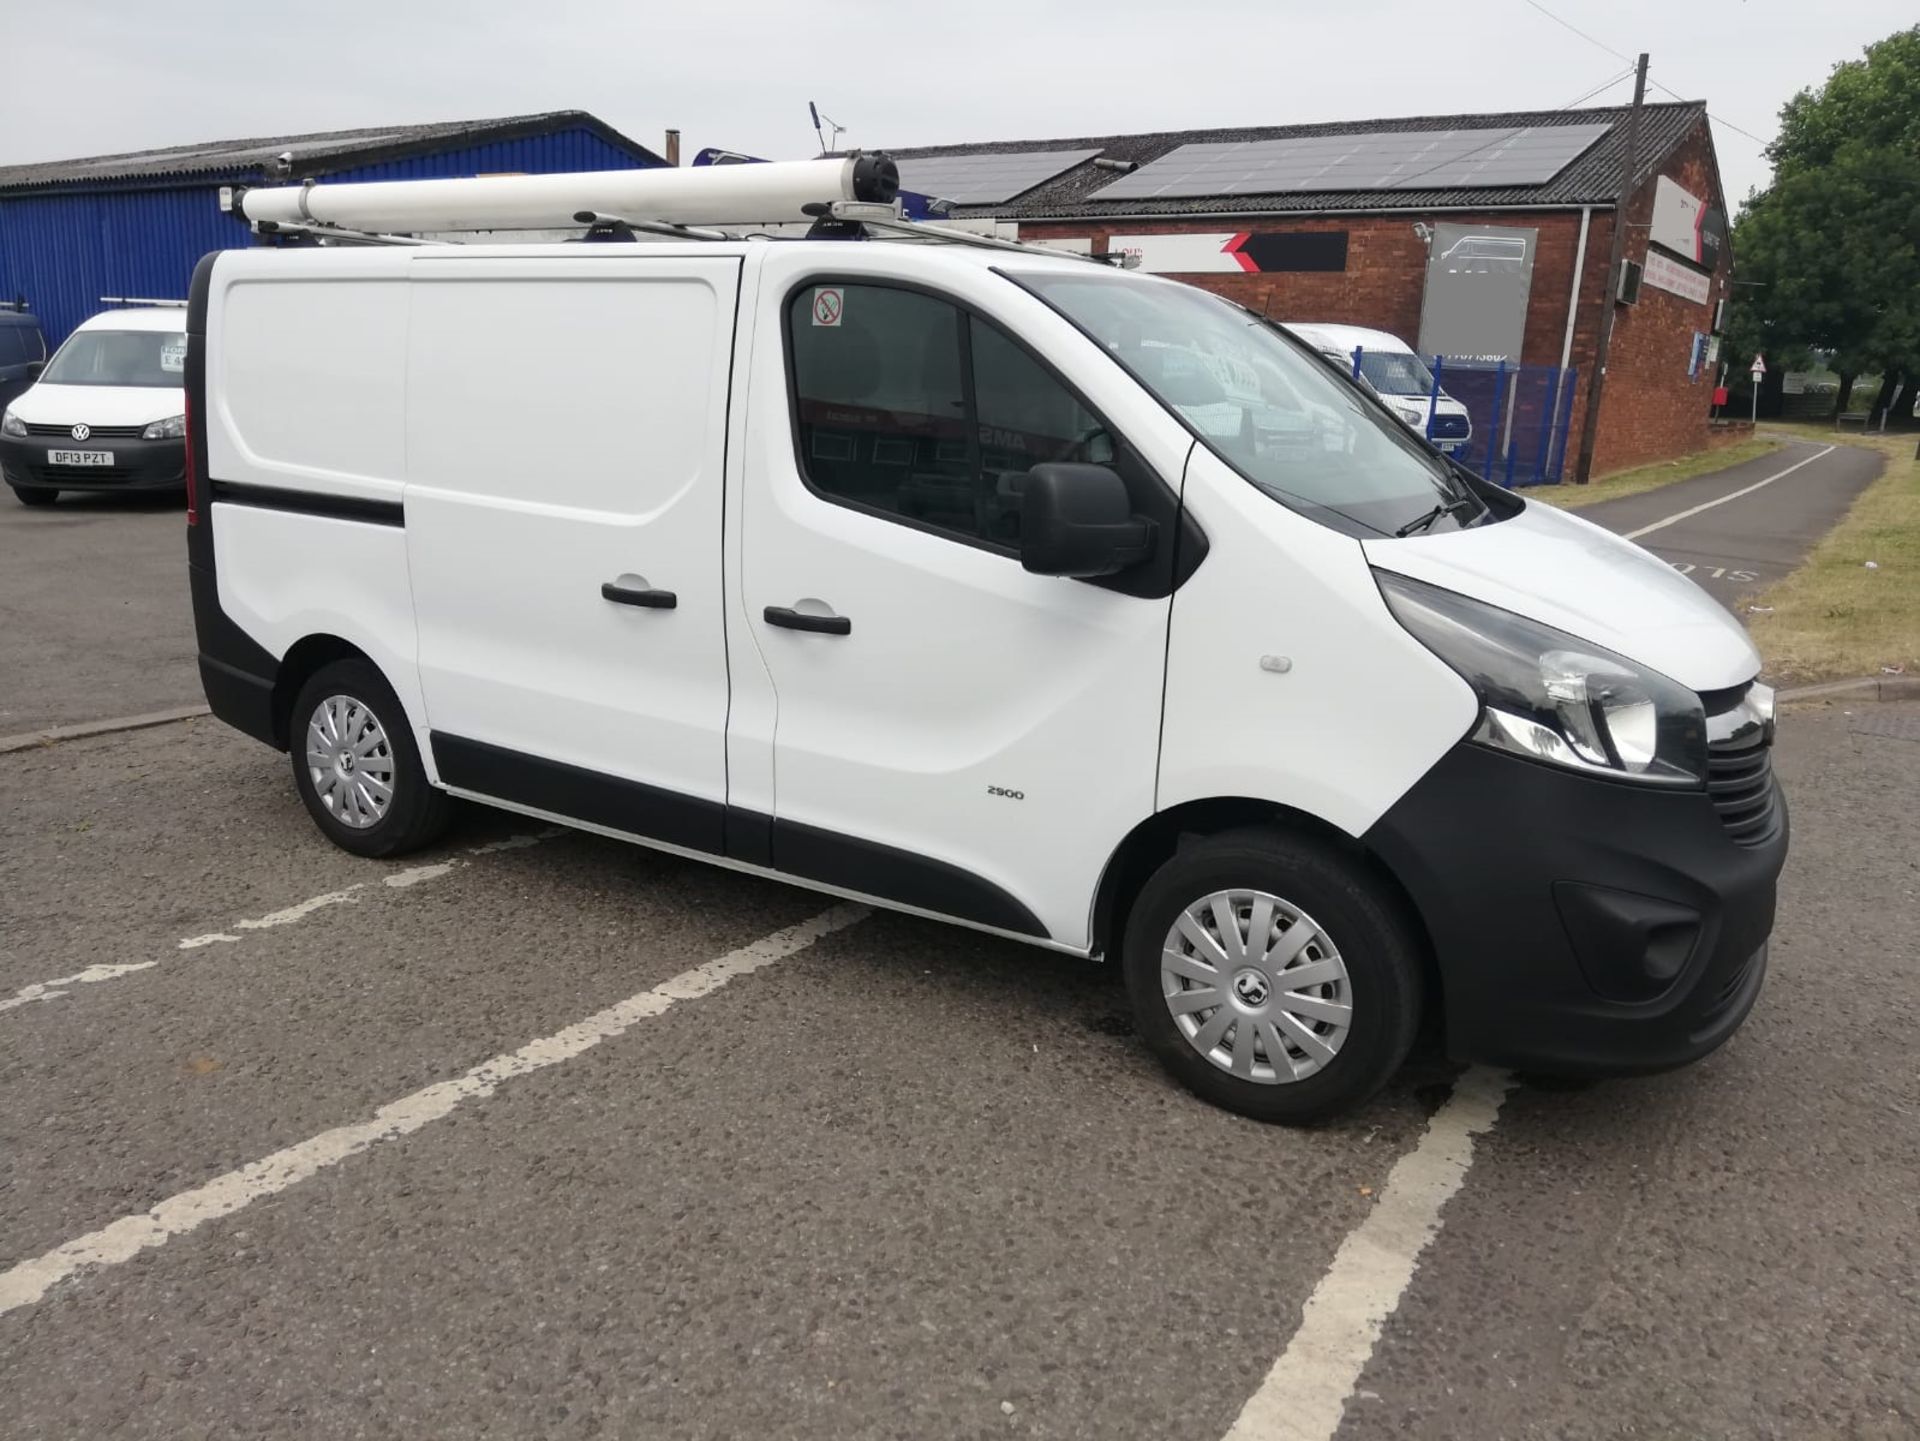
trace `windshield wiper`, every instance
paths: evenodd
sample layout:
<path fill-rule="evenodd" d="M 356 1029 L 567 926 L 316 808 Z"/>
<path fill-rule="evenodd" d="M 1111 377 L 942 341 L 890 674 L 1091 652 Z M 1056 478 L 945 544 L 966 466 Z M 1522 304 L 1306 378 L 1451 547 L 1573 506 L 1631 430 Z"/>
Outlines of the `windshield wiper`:
<path fill-rule="evenodd" d="M 1462 495 L 1437 506 L 1395 530 L 1395 538 L 1403 538 L 1426 530 L 1442 517 L 1454 514 L 1464 508 L 1478 509 L 1481 503 L 1469 495 Z"/>

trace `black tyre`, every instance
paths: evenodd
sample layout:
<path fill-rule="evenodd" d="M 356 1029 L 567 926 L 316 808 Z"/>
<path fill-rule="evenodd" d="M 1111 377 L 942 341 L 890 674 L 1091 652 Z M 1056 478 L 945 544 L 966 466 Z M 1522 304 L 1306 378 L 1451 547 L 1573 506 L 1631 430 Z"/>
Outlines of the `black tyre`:
<path fill-rule="evenodd" d="M 1127 921 L 1122 962 L 1139 1032 L 1173 1074 L 1201 1098 L 1260 1121 L 1304 1125 L 1328 1120 L 1356 1107 L 1377 1092 L 1402 1064 L 1415 1037 L 1424 998 L 1419 943 L 1394 894 L 1360 863 L 1321 843 L 1276 830 L 1250 829 L 1223 833 L 1180 850 L 1144 886 Z"/>
<path fill-rule="evenodd" d="M 31 507 L 40 507 L 53 505 L 57 501 L 59 492 L 55 490 L 30 487 L 10 486 L 17 500 L 23 505 Z"/>
<path fill-rule="evenodd" d="M 426 845 L 443 832 L 451 815 L 451 798 L 428 782 L 405 711 L 376 667 L 368 661 L 356 658 L 330 663 L 309 678 L 296 697 L 290 717 L 288 739 L 296 787 L 319 828 L 335 844 L 360 856 L 378 857 L 397 855 Z"/>

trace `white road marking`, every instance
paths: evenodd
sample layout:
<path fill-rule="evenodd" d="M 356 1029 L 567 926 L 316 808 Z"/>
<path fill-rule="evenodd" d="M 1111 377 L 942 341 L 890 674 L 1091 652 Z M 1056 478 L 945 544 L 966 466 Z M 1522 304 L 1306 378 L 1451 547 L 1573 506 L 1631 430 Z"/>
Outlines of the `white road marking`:
<path fill-rule="evenodd" d="M 332 905 L 352 903 L 358 899 L 353 893 L 361 889 L 365 883 L 357 883 L 339 891 L 318 895 L 281 910 L 256 918 L 242 919 L 233 923 L 238 930 L 259 930 L 297 923 L 318 910 Z"/>
<path fill-rule="evenodd" d="M 384 885 L 401 890 L 438 878 L 470 863 L 470 858 L 533 846 L 566 832 L 564 827 L 549 827 L 533 834 L 516 835 L 468 849 L 465 858 L 415 867 L 385 876 Z M 71 976 L 25 985 L 11 997 L 0 1001 L 0 1013 L 32 1003 L 56 1000 L 68 994 L 66 987 L 107 981 L 158 966 L 157 960 L 132 963 L 95 965 Z M 256 918 L 234 921 L 236 931 L 262 930 L 295 923 L 328 906 L 357 901 L 355 893 L 371 882 L 361 882 L 337 891 L 312 897 L 293 906 Z M 222 943 L 237 944 L 245 938 L 227 931 L 186 937 L 176 943 L 176 950 L 191 950 Z"/>
<path fill-rule="evenodd" d="M 156 960 L 118 965 L 102 964 L 91 966 L 73 975 L 24 986 L 11 997 L 0 1001 L 0 1012 L 33 1003 L 55 1000 L 68 994 L 64 987 L 103 982 L 123 975 L 153 967 L 158 964 Z"/>
<path fill-rule="evenodd" d="M 564 1062 L 683 1002 L 709 995 L 734 979 L 766 967 L 867 916 L 868 907 L 844 903 L 686 971 L 557 1032 L 487 1060 L 454 1079 L 435 1083 L 381 1107 L 368 1119 L 331 1129 L 165 1200 L 143 1213 L 127 1216 L 0 1273 L 0 1314 L 39 1302 L 55 1284 L 89 1268 L 114 1265 L 286 1189 L 381 1142 L 404 1137 L 452 1113 L 462 1103 L 489 1097 L 501 1082 Z"/>
<path fill-rule="evenodd" d="M 1460 1189 L 1472 1160 L 1473 1137 L 1491 1129 L 1513 1081 L 1504 1073 L 1475 1067 L 1463 1075 L 1417 1145 L 1392 1167 L 1376 1205 L 1340 1245 L 1328 1270 L 1304 1305 L 1300 1327 L 1225 1437 L 1227 1441 L 1329 1441 L 1340 1424 L 1344 1408 L 1378 1340 L 1382 1323 L 1397 1307 L 1411 1281 L 1421 1255 L 1439 1229 L 1441 1208 Z"/>
<path fill-rule="evenodd" d="M 443 876 L 455 868 L 456 862 L 445 862 L 416 867 L 389 875 L 384 878 L 384 884 L 391 888 L 402 889 Z"/>
<path fill-rule="evenodd" d="M 1622 535 L 1624 539 L 1634 540 L 1715 507 L 1750 494 L 1782 478 L 1823 457 L 1838 447 L 1829 443 L 1823 449 L 1752 485 L 1685 510 Z"/>

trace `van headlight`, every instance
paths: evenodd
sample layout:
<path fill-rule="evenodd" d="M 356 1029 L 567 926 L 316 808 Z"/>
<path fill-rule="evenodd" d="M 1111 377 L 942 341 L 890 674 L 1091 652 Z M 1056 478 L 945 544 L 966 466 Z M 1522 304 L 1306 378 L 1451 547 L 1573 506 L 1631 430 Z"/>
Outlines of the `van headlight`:
<path fill-rule="evenodd" d="M 1706 772 L 1705 714 L 1699 697 L 1689 689 L 1616 653 L 1504 610 L 1407 578 L 1376 570 L 1381 591 L 1397 621 L 1475 688 L 1483 708 L 1471 738 L 1481 745 L 1586 772 L 1667 785 L 1701 786 Z"/>
<path fill-rule="evenodd" d="M 157 421 L 146 426 L 141 433 L 142 439 L 147 440 L 177 439 L 185 437 L 185 416 L 181 415 Z"/>
<path fill-rule="evenodd" d="M 1424 411 L 1416 408 L 1397 406 L 1393 409 L 1407 425 L 1418 427 L 1424 426 L 1426 416 Z"/>
<path fill-rule="evenodd" d="M 25 424 L 14 415 L 9 407 L 0 416 L 0 433 L 10 436 L 19 437 L 26 437 L 29 433 Z"/>

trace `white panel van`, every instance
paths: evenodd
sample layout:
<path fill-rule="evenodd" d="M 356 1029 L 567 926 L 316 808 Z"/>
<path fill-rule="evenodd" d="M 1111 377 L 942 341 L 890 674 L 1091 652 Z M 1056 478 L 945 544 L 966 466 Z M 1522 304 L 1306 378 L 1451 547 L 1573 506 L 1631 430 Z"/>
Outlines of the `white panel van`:
<path fill-rule="evenodd" d="M 1473 440 L 1471 418 L 1466 406 L 1436 385 L 1436 378 L 1423 359 L 1404 341 L 1390 332 L 1344 324 L 1286 322 L 1285 328 L 1343 368 L 1358 365 L 1361 375 L 1379 395 L 1387 409 L 1413 432 L 1426 437 L 1446 455 L 1465 451 Z"/>
<path fill-rule="evenodd" d="M 36 381 L 0 412 L 0 474 L 22 504 L 37 507 L 55 504 L 62 491 L 180 491 L 185 485 L 184 377 L 187 353 L 184 309 L 178 302 L 104 311 L 81 323 L 38 373 Z"/>
<path fill-rule="evenodd" d="M 190 309 L 191 573 L 204 686 L 215 715 L 290 755 L 295 786 L 325 836 L 359 855 L 392 856 L 431 840 L 457 796 L 1071 953 L 1120 959 L 1144 1040 L 1198 1094 L 1255 1118 L 1312 1122 L 1359 1104 L 1399 1067 L 1429 1006 L 1457 1057 L 1578 1075 L 1661 1068 L 1703 1056 L 1737 1029 L 1760 992 L 1788 821 L 1770 770 L 1771 698 L 1744 630 L 1702 591 L 1638 547 L 1453 468 L 1304 345 L 1199 289 L 1016 247 L 764 237 L 615 244 L 288 248 L 225 252 L 201 264 Z M 1310 445 L 1259 419 L 1273 407 L 1314 416 Z"/>

